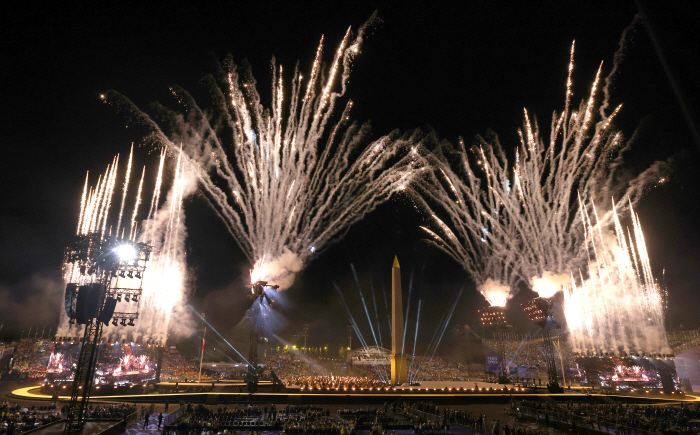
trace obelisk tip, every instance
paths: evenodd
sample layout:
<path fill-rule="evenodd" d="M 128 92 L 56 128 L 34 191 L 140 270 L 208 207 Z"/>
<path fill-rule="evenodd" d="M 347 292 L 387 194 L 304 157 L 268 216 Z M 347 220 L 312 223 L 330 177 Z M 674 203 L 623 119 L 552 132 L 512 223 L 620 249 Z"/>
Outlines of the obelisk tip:
<path fill-rule="evenodd" d="M 400 267 L 397 256 L 396 255 L 393 263 L 393 266 L 391 267 L 396 268 L 400 268 Z"/>

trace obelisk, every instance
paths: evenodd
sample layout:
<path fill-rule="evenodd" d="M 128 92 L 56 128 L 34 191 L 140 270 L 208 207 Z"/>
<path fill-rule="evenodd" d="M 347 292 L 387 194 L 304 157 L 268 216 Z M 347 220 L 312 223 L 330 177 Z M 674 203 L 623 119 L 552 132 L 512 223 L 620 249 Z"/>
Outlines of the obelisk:
<path fill-rule="evenodd" d="M 392 385 L 398 385 L 408 382 L 408 374 L 406 358 L 403 354 L 404 324 L 403 319 L 403 311 L 400 266 L 397 258 L 395 255 L 392 271 L 392 340 L 391 363 L 391 381 Z"/>

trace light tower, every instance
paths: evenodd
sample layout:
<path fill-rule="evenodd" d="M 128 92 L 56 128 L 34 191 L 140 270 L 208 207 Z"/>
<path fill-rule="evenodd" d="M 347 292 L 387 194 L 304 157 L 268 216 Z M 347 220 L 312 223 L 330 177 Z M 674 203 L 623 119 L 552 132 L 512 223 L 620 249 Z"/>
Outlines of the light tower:
<path fill-rule="evenodd" d="M 505 343 L 505 335 L 508 327 L 505 315 L 505 307 L 495 306 L 490 306 L 479 310 L 480 318 L 482 325 L 493 329 L 494 337 L 496 340 L 496 348 L 498 356 L 498 364 L 499 368 L 498 379 L 498 383 L 508 383 L 509 381 L 507 369 Z"/>
<path fill-rule="evenodd" d="M 142 280 L 152 249 L 150 245 L 117 238 L 103 238 L 101 233 L 74 236 L 64 250 L 64 268 L 74 268 L 76 282 L 67 283 L 65 297 L 65 308 L 70 324 L 85 324 L 79 357 L 77 361 L 67 419 L 64 433 L 78 433 L 82 431 L 94 377 L 96 363 L 103 326 L 109 324 L 110 319 L 115 327 L 120 319 L 123 326 L 134 326 L 134 320 L 138 319 L 138 313 L 142 292 Z M 115 312 L 117 305 L 123 299 L 128 304 L 125 312 Z"/>
<path fill-rule="evenodd" d="M 538 297 L 524 304 L 524 309 L 530 320 L 543 329 L 543 340 L 545 348 L 545 357 L 546 361 L 548 378 L 549 382 L 547 386 L 549 392 L 554 393 L 560 393 L 564 391 L 559 384 L 556 369 L 556 362 L 554 354 L 554 347 L 551 339 L 550 328 L 547 327 L 547 318 L 551 318 L 553 313 L 553 299 Z"/>
<path fill-rule="evenodd" d="M 391 363 L 391 383 L 394 385 L 399 385 L 404 382 L 408 382 L 408 369 L 405 356 L 403 350 L 404 329 L 400 265 L 396 256 L 395 257 L 392 269 L 392 340 Z"/>

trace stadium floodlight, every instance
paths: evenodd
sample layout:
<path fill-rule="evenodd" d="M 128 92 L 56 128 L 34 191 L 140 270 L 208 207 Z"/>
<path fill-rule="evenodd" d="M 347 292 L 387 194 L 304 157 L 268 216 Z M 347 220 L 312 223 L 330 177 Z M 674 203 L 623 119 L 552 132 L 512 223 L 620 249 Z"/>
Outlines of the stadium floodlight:
<path fill-rule="evenodd" d="M 133 262 L 136 258 L 137 252 L 135 248 L 132 244 L 123 243 L 116 248 L 114 250 L 121 262 Z"/>

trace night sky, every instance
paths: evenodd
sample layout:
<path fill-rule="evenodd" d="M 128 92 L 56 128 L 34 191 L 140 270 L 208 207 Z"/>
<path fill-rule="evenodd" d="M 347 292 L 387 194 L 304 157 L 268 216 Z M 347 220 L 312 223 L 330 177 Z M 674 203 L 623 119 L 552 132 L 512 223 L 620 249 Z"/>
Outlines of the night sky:
<path fill-rule="evenodd" d="M 656 160 L 674 159 L 670 182 L 649 192 L 638 207 L 656 277 L 666 268 L 671 324 L 700 327 L 700 231 L 700 195 L 696 179 L 700 148 L 697 133 L 700 108 L 700 38 L 697 2 L 490 2 L 409 2 L 281 2 L 170 2 L 157 5 L 143 2 L 25 5 L 1 17 L 3 72 L 3 146 L 0 215 L 0 321 L 4 338 L 18 337 L 23 329 L 38 325 L 56 328 L 61 300 L 60 268 L 63 242 L 75 231 L 85 171 L 101 172 L 116 153 L 127 154 L 130 144 L 142 140 L 113 108 L 100 102 L 99 95 L 113 88 L 141 106 L 168 98 L 168 86 L 175 84 L 197 91 L 201 78 L 230 51 L 237 62 L 250 61 L 263 99 L 269 97 L 270 58 L 291 69 L 298 60 L 304 74 L 310 67 L 320 36 L 325 33 L 327 63 L 348 26 L 360 27 L 376 9 L 382 21 L 374 26 L 355 62 L 348 93 L 354 102 L 353 119 L 372 122 L 374 138 L 396 129 L 429 128 L 451 142 L 462 136 L 469 145 L 477 135 L 494 129 L 509 150 L 517 144 L 523 106 L 535 114 L 546 132 L 552 112 L 563 107 L 569 48 L 575 38 L 574 103 L 585 98 L 601 60 L 608 74 L 622 32 L 642 9 L 647 19 L 633 28 L 626 55 L 612 89 L 612 104 L 625 103 L 615 125 L 635 141 L 627 157 L 630 174 L 638 173 Z M 389 291 L 392 259 L 396 253 L 402 266 L 405 300 L 413 273 L 412 312 L 419 296 L 425 300 L 418 347 L 428 343 L 452 297 L 465 288 L 449 326 L 477 323 L 476 310 L 486 305 L 467 274 L 450 257 L 422 242 L 422 218 L 406 197 L 396 196 L 352 228 L 342 241 L 317 254 L 286 295 L 287 305 L 281 308 L 290 325 L 280 334 L 288 340 L 307 322 L 311 327 L 310 346 L 342 345 L 348 320 L 332 284 L 340 286 L 366 336 L 371 336 L 350 265 L 355 267 L 372 312 L 370 282 L 374 284 L 386 343 L 387 322 L 380 288 Z M 243 297 L 250 264 L 205 201 L 196 196 L 186 201 L 188 262 L 193 276 L 190 301 L 224 335 L 238 342 L 234 329 L 250 302 Z M 511 321 L 525 331 L 519 305 L 533 294 L 524 290 L 510 303 Z M 155 156 L 142 146 L 137 160 L 154 168 Z M 654 32 L 658 51 L 649 35 Z"/>

